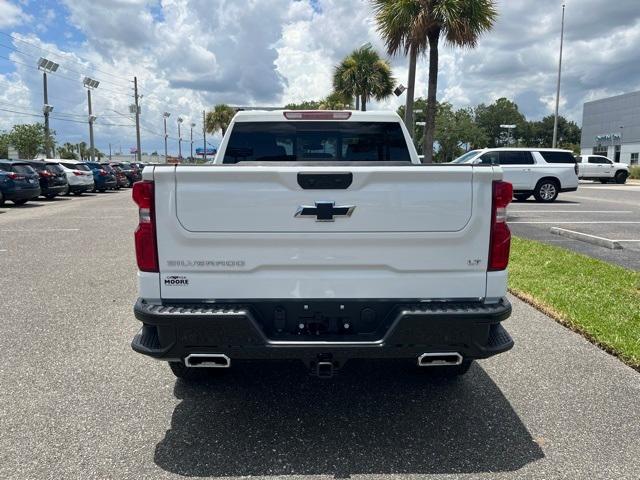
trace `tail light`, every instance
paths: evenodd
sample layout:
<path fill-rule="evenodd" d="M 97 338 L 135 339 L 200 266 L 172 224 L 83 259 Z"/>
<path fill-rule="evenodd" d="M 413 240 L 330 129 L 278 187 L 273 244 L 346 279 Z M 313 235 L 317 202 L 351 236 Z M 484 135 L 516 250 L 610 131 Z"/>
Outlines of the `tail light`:
<path fill-rule="evenodd" d="M 512 184 L 503 181 L 493 182 L 492 211 L 488 271 L 498 271 L 506 269 L 509 259 L 511 234 L 507 222 L 507 207 L 513 197 L 513 191 Z"/>
<path fill-rule="evenodd" d="M 107 171 L 106 171 L 102 169 L 98 171 L 99 176 L 107 176 Z"/>
<path fill-rule="evenodd" d="M 82 176 L 85 174 L 79 171 L 73 171 L 73 174 L 76 176 Z"/>
<path fill-rule="evenodd" d="M 136 255 L 137 263 L 139 270 L 147 272 L 159 272 L 157 248 L 155 225 L 154 200 L 154 183 L 151 181 L 143 181 L 134 183 L 132 193 L 132 198 L 139 208 L 139 224 L 134 234 Z"/>
<path fill-rule="evenodd" d="M 576 163 L 574 165 L 574 170 L 576 175 L 579 175 L 579 166 L 576 160 Z"/>
<path fill-rule="evenodd" d="M 53 176 L 54 175 L 50 172 L 46 170 L 42 170 L 38 172 L 41 177 L 48 178 Z"/>
<path fill-rule="evenodd" d="M 24 175 L 20 175 L 14 172 L 11 172 L 7 175 L 9 179 L 16 180 L 22 180 L 26 178 Z"/>

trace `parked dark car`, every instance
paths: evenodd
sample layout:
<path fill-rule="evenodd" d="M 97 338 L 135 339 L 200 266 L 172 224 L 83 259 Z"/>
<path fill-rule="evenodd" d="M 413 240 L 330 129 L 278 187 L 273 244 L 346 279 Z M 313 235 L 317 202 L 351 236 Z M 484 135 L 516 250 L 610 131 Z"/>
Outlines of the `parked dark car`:
<path fill-rule="evenodd" d="M 0 206 L 2 206 L 6 200 L 10 200 L 17 205 L 22 205 L 31 199 L 35 199 L 41 194 L 38 174 L 28 163 L 20 161 L 0 160 Z"/>
<path fill-rule="evenodd" d="M 49 199 L 51 199 L 58 195 L 63 195 L 69 192 L 69 185 L 64 170 L 59 164 L 49 163 L 34 160 L 26 162 L 39 174 L 39 180 L 41 191 L 41 195 Z"/>
<path fill-rule="evenodd" d="M 127 187 L 132 187 L 135 182 L 142 180 L 141 170 L 134 164 L 125 163 L 121 162 L 113 162 L 110 164 L 114 167 L 118 167 L 122 170 L 126 177 L 128 181 Z"/>
<path fill-rule="evenodd" d="M 117 181 L 115 173 L 111 168 L 107 169 L 101 164 L 97 162 L 85 162 L 86 165 L 93 171 L 95 188 L 94 191 L 104 192 L 108 189 L 115 189 L 117 186 Z"/>
<path fill-rule="evenodd" d="M 114 173 L 117 183 L 115 189 L 119 189 L 123 187 L 128 187 L 128 181 L 125 174 L 120 168 L 107 163 L 102 163 L 103 168 Z"/>

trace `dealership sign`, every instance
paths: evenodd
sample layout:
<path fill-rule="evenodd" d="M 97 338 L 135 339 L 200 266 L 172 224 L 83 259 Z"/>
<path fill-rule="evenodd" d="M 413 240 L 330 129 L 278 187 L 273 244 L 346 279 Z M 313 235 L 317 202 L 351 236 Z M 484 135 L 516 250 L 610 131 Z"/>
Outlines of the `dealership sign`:
<path fill-rule="evenodd" d="M 604 134 L 595 136 L 595 141 L 599 143 L 600 142 L 609 142 L 613 140 L 618 140 L 622 139 L 620 133 L 615 133 L 611 134 Z"/>

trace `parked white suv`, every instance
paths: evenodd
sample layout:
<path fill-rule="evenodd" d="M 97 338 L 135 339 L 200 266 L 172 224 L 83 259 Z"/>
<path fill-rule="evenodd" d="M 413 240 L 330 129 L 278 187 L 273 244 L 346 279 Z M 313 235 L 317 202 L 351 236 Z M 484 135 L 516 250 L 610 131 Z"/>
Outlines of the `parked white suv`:
<path fill-rule="evenodd" d="M 87 191 L 92 191 L 94 188 L 94 179 L 92 170 L 83 162 L 63 159 L 53 161 L 60 164 L 64 170 L 69 184 L 69 192 L 75 195 L 80 195 Z"/>
<path fill-rule="evenodd" d="M 627 165 L 622 163 L 615 163 L 606 157 L 598 155 L 579 155 L 577 159 L 579 170 L 579 179 L 598 180 L 603 183 L 607 183 L 612 180 L 619 184 L 624 184 L 629 176 L 629 169 Z"/>
<path fill-rule="evenodd" d="M 560 192 L 576 191 L 578 187 L 578 166 L 572 152 L 568 150 L 554 149 L 514 148 L 493 148 L 489 149 L 475 150 L 465 153 L 451 163 L 488 164 L 501 165 L 504 175 L 504 180 L 513 184 L 514 198 L 519 201 L 524 201 L 533 195 L 538 202 L 554 202 Z"/>

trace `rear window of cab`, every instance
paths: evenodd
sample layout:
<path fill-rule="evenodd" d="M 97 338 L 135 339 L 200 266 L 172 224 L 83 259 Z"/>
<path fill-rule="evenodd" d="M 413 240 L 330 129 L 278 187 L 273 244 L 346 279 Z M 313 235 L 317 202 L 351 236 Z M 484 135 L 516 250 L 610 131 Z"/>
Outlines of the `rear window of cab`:
<path fill-rule="evenodd" d="M 243 162 L 293 162 L 297 161 L 312 162 L 374 162 L 379 161 L 412 162 L 403 132 L 398 122 L 279 121 L 272 122 L 237 122 L 233 127 L 223 160 L 223 164 L 233 164 Z"/>

